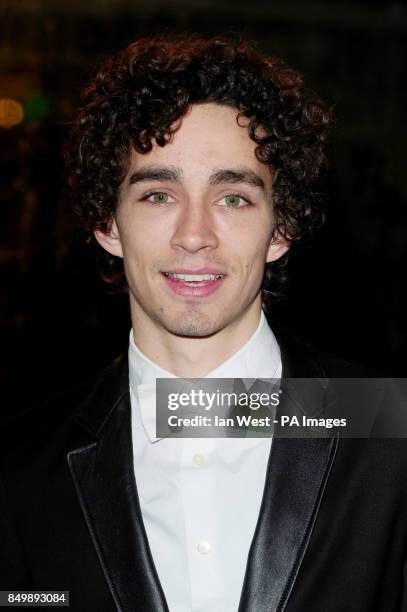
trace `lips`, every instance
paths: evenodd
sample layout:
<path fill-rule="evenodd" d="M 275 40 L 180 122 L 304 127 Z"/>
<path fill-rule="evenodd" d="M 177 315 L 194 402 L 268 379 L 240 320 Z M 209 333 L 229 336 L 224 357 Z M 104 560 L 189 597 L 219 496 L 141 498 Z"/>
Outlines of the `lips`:
<path fill-rule="evenodd" d="M 187 271 L 167 271 L 162 273 L 168 285 L 175 294 L 189 297 L 205 297 L 214 293 L 221 285 L 225 278 L 225 274 L 215 270 L 208 270 Z"/>
<path fill-rule="evenodd" d="M 216 281 L 221 279 L 225 276 L 222 274 L 184 274 L 178 273 L 164 272 L 164 275 L 171 280 L 178 281 L 190 286 L 203 286 L 209 282 Z"/>

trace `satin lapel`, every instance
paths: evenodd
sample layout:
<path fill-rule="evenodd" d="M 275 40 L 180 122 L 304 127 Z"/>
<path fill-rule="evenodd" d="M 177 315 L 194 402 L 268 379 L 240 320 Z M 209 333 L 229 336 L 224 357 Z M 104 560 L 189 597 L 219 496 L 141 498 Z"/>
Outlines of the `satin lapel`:
<path fill-rule="evenodd" d="M 337 437 L 315 439 L 311 438 L 282 438 L 274 437 L 267 470 L 265 486 L 259 517 L 249 554 L 240 603 L 239 612 L 283 612 L 286 606 L 312 533 L 325 487 L 333 464 L 338 444 Z M 307 347 L 273 326 L 280 346 L 283 366 L 283 379 L 294 378 L 324 378 L 325 374 L 311 352 Z"/>
<path fill-rule="evenodd" d="M 338 442 L 336 438 L 326 439 L 291 439 L 275 438 L 273 442 L 267 473 L 264 493 L 258 522 L 249 555 L 239 612 L 280 612 L 284 610 L 297 575 L 311 535 L 318 511 L 319 506 L 334 458 Z"/>
<path fill-rule="evenodd" d="M 98 428 L 96 440 L 90 444 L 69 452 L 67 458 L 81 507 L 95 548 L 117 609 L 122 612 L 169 612 L 151 555 L 143 522 L 137 492 L 132 461 L 131 414 L 129 394 L 125 392 L 108 413 L 101 417 L 107 400 L 102 388 L 92 399 L 92 405 L 84 411 L 82 419 L 89 429 L 96 423 Z M 100 401 L 98 419 L 88 417 L 95 414 L 94 403 Z"/>

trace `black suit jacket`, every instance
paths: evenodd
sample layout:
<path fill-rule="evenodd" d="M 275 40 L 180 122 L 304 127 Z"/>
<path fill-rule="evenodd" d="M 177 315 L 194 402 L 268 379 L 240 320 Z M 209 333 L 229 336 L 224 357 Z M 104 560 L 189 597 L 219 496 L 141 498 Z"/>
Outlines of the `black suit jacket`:
<path fill-rule="evenodd" d="M 1 434 L 0 561 L 0 589 L 71 590 L 71 611 L 163 612 L 168 609 L 152 558 L 141 515 L 133 469 L 128 370 L 127 358 L 122 358 L 88 384 L 49 403 L 41 409 L 31 410 L 3 426 Z M 406 588 L 407 502 L 407 440 L 351 439 L 333 437 L 323 439 L 273 439 L 260 513 L 248 559 L 239 612 L 387 612 L 407 610 Z M 280 331 L 278 338 L 282 352 L 283 377 L 305 377 L 360 376 L 350 365 L 324 356 Z M 237 508 L 225 508 L 225 512 L 237 512 Z"/>

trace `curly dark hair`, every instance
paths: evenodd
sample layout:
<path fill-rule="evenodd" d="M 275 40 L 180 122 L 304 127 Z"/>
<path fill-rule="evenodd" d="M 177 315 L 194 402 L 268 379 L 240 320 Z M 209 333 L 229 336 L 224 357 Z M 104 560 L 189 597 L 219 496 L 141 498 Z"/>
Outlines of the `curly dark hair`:
<path fill-rule="evenodd" d="M 281 59 L 264 55 L 250 42 L 220 37 L 208 39 L 194 37 L 175 41 L 167 38 L 142 39 L 104 61 L 93 79 L 83 92 L 83 105 L 79 110 L 66 150 L 69 174 L 76 196 L 73 207 L 79 226 L 84 232 L 89 243 L 96 243 L 93 234 L 94 229 L 108 230 L 114 215 L 118 200 L 119 187 L 129 168 L 131 148 L 141 154 L 149 152 L 154 144 L 165 146 L 180 119 L 192 104 L 213 102 L 235 108 L 247 119 L 249 136 L 257 144 L 256 153 L 258 160 L 273 167 L 275 230 L 292 241 L 308 236 L 323 223 L 323 214 L 317 184 L 325 159 L 323 147 L 331 117 L 330 110 L 314 95 L 305 93 L 302 78 Z M 287 254 L 277 261 L 267 265 L 263 283 L 263 299 L 282 296 L 287 277 Z M 102 276 L 117 288 L 126 288 L 122 260 L 100 250 Z"/>

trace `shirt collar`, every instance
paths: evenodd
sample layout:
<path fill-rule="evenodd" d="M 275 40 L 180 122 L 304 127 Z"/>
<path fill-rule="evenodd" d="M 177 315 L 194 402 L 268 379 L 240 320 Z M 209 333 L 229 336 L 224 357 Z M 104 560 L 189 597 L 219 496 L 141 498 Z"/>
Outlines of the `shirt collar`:
<path fill-rule="evenodd" d="M 241 378 L 248 390 L 255 379 L 281 378 L 281 359 L 279 345 L 262 311 L 257 329 L 247 342 L 235 353 L 223 363 L 208 374 L 206 378 Z M 156 378 L 176 378 L 176 376 L 152 361 L 138 348 L 134 341 L 132 329 L 129 344 L 129 376 L 131 389 L 138 399 L 139 412 L 142 424 L 151 442 L 159 440 L 155 437 L 155 386 Z"/>

